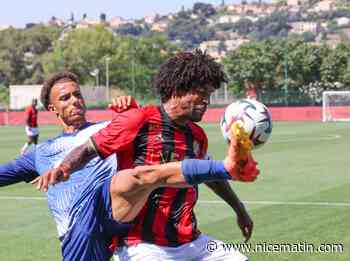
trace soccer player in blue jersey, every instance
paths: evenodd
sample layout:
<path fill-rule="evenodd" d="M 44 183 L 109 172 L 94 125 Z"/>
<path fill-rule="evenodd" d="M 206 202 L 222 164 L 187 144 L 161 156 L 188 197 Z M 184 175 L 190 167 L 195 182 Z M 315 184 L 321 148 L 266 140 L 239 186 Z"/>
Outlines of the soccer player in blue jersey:
<path fill-rule="evenodd" d="M 128 226 L 115 221 L 115 219 L 127 222 L 128 218 L 123 217 L 123 203 L 125 199 L 119 195 L 126 187 L 113 186 L 114 190 L 110 190 L 110 183 L 119 184 L 118 179 L 113 179 L 116 169 L 116 158 L 112 156 L 104 162 L 98 158 L 93 159 L 84 169 L 75 173 L 69 182 L 59 184 L 50 188 L 48 192 L 49 207 L 55 218 L 59 235 L 62 243 L 62 254 L 64 260 L 107 260 L 112 255 L 108 250 L 109 243 L 112 235 L 123 233 Z M 75 147 L 85 142 L 94 133 L 104 127 L 107 123 L 93 124 L 87 122 L 85 116 L 85 105 L 81 94 L 76 76 L 70 73 L 61 73 L 55 75 L 45 83 L 42 93 L 42 101 L 46 108 L 55 113 L 63 127 L 63 133 L 57 137 L 41 144 L 16 160 L 7 164 L 0 166 L 0 185 L 7 185 L 22 181 L 29 181 L 38 175 L 42 175 L 51 168 L 57 166 L 64 157 Z M 155 169 L 139 169 L 131 170 L 138 178 L 144 171 L 151 172 Z M 175 174 L 181 177 L 182 173 L 177 165 Z M 188 165 L 189 173 L 193 172 L 191 165 Z M 225 172 L 222 178 L 229 178 Z M 125 177 L 136 177 L 130 174 Z M 132 210 L 137 213 L 137 207 Z M 124 186 L 129 183 L 123 181 Z M 182 182 L 175 185 L 184 185 Z M 116 199 L 113 205 L 112 199 Z M 120 174 L 121 178 L 126 176 Z"/>
<path fill-rule="evenodd" d="M 115 172 L 117 164 L 114 155 L 105 162 L 97 158 L 93 160 L 70 181 L 53 187 L 47 193 L 49 207 L 55 219 L 59 237 L 61 241 L 63 260 L 108 260 L 112 254 L 108 251 L 111 236 L 119 233 L 126 227 L 112 220 L 109 205 L 109 186 L 108 181 Z M 79 86 L 77 77 L 71 73 L 58 73 L 46 81 L 42 89 L 41 98 L 46 109 L 55 113 L 63 128 L 63 133 L 57 137 L 40 144 L 15 160 L 7 164 L 0 166 L 0 185 L 7 185 L 21 181 L 29 181 L 38 175 L 42 175 L 48 170 L 58 165 L 63 158 L 74 148 L 88 140 L 90 136 L 108 124 L 100 123 L 95 124 L 87 122 L 85 117 L 86 107 Z M 82 225 L 89 224 L 87 228 Z"/>

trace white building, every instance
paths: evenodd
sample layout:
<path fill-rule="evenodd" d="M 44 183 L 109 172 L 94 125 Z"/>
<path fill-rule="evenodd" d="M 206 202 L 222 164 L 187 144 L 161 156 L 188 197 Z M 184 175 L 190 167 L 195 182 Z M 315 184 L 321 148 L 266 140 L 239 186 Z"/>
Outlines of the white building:
<path fill-rule="evenodd" d="M 109 22 L 110 27 L 113 28 L 117 28 L 122 25 L 129 23 L 133 23 L 133 21 L 132 20 L 124 19 L 123 17 L 117 16 L 112 18 L 111 18 Z"/>
<path fill-rule="evenodd" d="M 39 102 L 40 100 L 40 94 L 42 86 L 43 85 L 10 85 L 9 89 L 10 101 L 10 109 L 14 109 L 16 110 L 25 108 L 29 105 L 31 104 L 33 98 L 37 98 Z M 40 102 L 39 105 L 40 107 Z"/>
<path fill-rule="evenodd" d="M 315 4 L 312 9 L 312 11 L 317 12 L 325 11 L 329 11 L 333 9 L 335 0 L 323 0 L 325 1 L 320 1 Z"/>
<path fill-rule="evenodd" d="M 336 18 L 335 20 L 339 26 L 345 26 L 350 24 L 350 18 L 344 17 L 338 17 L 340 18 Z"/>
<path fill-rule="evenodd" d="M 158 22 L 153 24 L 151 28 L 152 31 L 163 32 L 167 30 L 168 26 L 168 21 L 160 21 Z"/>
<path fill-rule="evenodd" d="M 216 22 L 217 24 L 230 23 L 235 23 L 241 19 L 241 16 L 239 15 L 222 15 L 224 16 L 220 16 L 217 20 Z"/>
<path fill-rule="evenodd" d="M 318 23 L 314 22 L 294 22 L 290 24 L 292 28 L 290 31 L 290 33 L 301 34 L 307 32 L 317 33 L 318 27 Z"/>
<path fill-rule="evenodd" d="M 100 21 L 89 18 L 85 17 L 87 18 L 84 18 L 77 23 L 76 28 L 80 29 L 84 28 L 84 29 L 99 25 L 100 24 L 102 23 Z"/>

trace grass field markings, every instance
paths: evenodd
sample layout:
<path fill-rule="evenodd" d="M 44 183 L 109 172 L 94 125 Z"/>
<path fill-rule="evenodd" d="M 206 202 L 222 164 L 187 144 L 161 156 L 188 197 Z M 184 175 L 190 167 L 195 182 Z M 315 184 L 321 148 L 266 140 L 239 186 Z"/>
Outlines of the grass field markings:
<path fill-rule="evenodd" d="M 47 200 L 47 198 L 45 197 L 33 197 L 17 196 L 0 196 L 0 200 Z"/>
<path fill-rule="evenodd" d="M 275 205 L 308 206 L 321 206 L 342 207 L 350 207 L 350 201 L 349 203 L 345 202 L 315 202 L 309 201 L 311 202 L 285 201 L 244 201 L 242 202 L 246 204 L 257 205 Z M 45 200 L 48 198 L 44 197 L 35 197 L 15 196 L 0 196 L 0 200 Z M 223 201 L 219 200 L 198 200 L 198 203 L 203 204 L 227 204 Z"/>
<path fill-rule="evenodd" d="M 341 207 L 350 207 L 350 201 L 349 203 L 345 202 L 314 202 L 310 201 L 308 202 L 288 201 L 243 201 L 244 204 L 253 205 L 280 205 L 301 206 L 320 206 Z M 203 204 L 227 204 L 223 201 L 217 200 L 199 200 L 198 203 Z"/>
<path fill-rule="evenodd" d="M 288 142 L 305 141 L 318 141 L 329 140 L 333 140 L 338 139 L 342 137 L 341 135 L 336 134 L 334 135 L 330 135 L 318 137 L 310 137 L 302 138 L 302 137 L 290 139 L 273 139 L 272 138 L 271 143 L 284 143 Z"/>

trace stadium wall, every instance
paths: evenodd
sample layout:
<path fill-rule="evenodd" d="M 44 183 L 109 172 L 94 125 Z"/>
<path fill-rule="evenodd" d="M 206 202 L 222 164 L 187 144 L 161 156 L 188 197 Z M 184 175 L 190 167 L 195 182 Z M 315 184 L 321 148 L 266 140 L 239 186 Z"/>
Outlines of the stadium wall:
<path fill-rule="evenodd" d="M 273 121 L 322 121 L 322 107 L 314 106 L 312 107 L 270 107 L 269 109 L 272 115 Z M 204 117 L 203 121 L 208 122 L 218 122 L 218 121 L 223 113 L 225 108 L 214 108 L 208 110 Z M 348 108 L 341 109 L 348 112 L 350 118 L 350 112 Z"/>
<path fill-rule="evenodd" d="M 271 112 L 274 121 L 322 121 L 322 107 L 273 107 L 269 108 Z M 0 125 L 25 125 L 25 116 L 24 112 L 0 112 Z M 87 112 L 87 119 L 94 122 L 99 121 L 110 120 L 113 116 L 113 112 L 109 110 L 91 110 Z M 210 108 L 206 113 L 203 118 L 203 122 L 219 122 L 221 115 L 223 114 L 224 108 Z M 45 111 L 39 112 L 39 124 L 58 124 L 56 117 L 53 113 Z M 350 117 L 350 112 L 348 107 L 339 107 L 338 110 L 345 116 Z"/>

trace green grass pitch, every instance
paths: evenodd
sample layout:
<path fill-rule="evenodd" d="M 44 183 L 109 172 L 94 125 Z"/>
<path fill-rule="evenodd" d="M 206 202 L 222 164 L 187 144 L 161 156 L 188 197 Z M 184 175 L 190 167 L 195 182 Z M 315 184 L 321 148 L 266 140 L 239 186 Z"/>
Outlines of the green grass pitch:
<path fill-rule="evenodd" d="M 234 189 L 241 199 L 245 201 L 254 222 L 254 231 L 250 244 L 263 243 L 283 243 L 296 244 L 300 242 L 315 245 L 336 243 L 344 245 L 343 253 L 246 253 L 250 260 L 263 261 L 309 261 L 350 260 L 350 235 L 349 231 L 350 209 L 349 189 L 350 185 L 350 166 L 349 162 L 350 134 L 350 123 L 313 123 L 309 122 L 291 123 L 276 122 L 269 143 L 254 152 L 262 173 L 254 184 L 232 183 Z M 36 191 L 30 184 L 20 184 L 13 186 L 0 188 L 0 260 L 16 261 L 61 260 L 59 244 L 53 220 L 48 210 L 44 194 Z M 234 213 L 204 186 L 200 186 L 199 204 L 196 209 L 199 226 L 202 232 L 229 243 L 242 243 L 243 239 L 237 226 Z M 0 127 L 0 163 L 4 163 L 18 155 L 19 151 L 25 140 L 23 127 L 6 127 Z M 209 138 L 209 151 L 217 160 L 224 156 L 226 148 L 217 124 L 204 125 Z M 41 126 L 41 140 L 54 136 L 60 131 L 57 126 Z"/>

